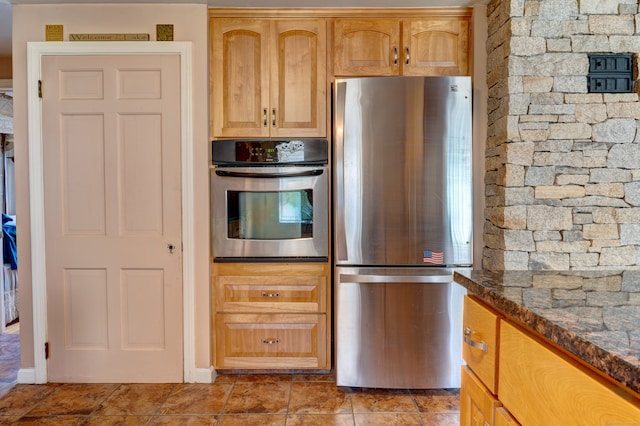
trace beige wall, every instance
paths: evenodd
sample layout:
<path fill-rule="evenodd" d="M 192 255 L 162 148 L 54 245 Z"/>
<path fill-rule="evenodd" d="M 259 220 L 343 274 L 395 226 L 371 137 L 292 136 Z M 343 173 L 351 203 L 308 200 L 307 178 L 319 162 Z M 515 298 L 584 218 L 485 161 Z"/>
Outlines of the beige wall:
<path fill-rule="evenodd" d="M 209 267 L 210 254 L 209 249 L 208 132 L 208 30 L 207 7 L 202 4 L 91 4 L 75 5 L 67 4 L 49 5 L 13 5 L 14 127 L 15 133 L 17 213 L 18 221 L 18 242 L 20 289 L 21 349 L 21 368 L 30 368 L 34 366 L 31 278 L 31 254 L 29 210 L 28 147 L 27 106 L 26 100 L 27 86 L 26 43 L 30 41 L 44 41 L 46 24 L 60 24 L 64 26 L 64 40 L 68 40 L 69 33 L 148 33 L 154 41 L 156 24 L 173 24 L 175 41 L 193 41 L 193 73 L 194 157 L 195 192 L 196 264 L 195 278 L 196 320 L 196 368 L 206 368 L 210 366 Z"/>

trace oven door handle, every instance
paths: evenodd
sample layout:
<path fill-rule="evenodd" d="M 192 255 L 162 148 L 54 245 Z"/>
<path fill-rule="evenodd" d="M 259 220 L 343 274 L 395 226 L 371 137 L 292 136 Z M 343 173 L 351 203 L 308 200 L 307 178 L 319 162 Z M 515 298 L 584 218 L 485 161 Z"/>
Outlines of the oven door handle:
<path fill-rule="evenodd" d="M 220 170 L 216 170 L 216 175 L 221 176 L 228 177 L 251 178 L 284 178 L 299 177 L 318 176 L 324 173 L 324 169 L 313 169 L 313 170 L 297 172 L 286 173 L 270 173 L 248 172 L 237 172 Z"/>

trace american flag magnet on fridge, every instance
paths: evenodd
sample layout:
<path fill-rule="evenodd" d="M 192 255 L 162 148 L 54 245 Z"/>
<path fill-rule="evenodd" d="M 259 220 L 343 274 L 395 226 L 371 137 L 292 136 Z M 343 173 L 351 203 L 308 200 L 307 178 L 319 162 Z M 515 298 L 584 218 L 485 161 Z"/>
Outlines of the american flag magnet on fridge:
<path fill-rule="evenodd" d="M 439 265 L 444 263 L 444 259 L 443 252 L 441 251 L 424 250 L 423 253 L 423 263 L 426 264 L 437 264 Z"/>

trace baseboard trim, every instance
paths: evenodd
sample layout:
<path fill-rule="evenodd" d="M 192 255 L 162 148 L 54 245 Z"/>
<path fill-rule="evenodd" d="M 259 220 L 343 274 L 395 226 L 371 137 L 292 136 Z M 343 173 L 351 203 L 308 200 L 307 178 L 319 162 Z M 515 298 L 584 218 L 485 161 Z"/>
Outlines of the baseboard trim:
<path fill-rule="evenodd" d="M 35 369 L 33 368 L 22 368 L 18 370 L 17 379 L 17 383 L 22 384 L 34 384 L 36 383 L 35 376 Z"/>
<path fill-rule="evenodd" d="M 213 383 L 217 375 L 216 371 L 211 367 L 209 368 L 196 368 L 192 377 L 194 383 Z"/>

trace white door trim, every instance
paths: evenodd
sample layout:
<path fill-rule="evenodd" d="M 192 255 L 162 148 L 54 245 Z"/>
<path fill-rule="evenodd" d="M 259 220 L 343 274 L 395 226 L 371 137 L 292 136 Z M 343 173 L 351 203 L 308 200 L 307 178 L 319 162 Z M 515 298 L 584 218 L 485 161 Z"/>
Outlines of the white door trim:
<path fill-rule="evenodd" d="M 115 55 L 176 54 L 180 56 L 181 90 L 181 167 L 183 262 L 182 266 L 183 292 L 183 334 L 184 382 L 211 382 L 211 370 L 197 371 L 195 360 L 195 249 L 194 216 L 193 127 L 192 42 L 27 42 L 27 80 L 30 214 L 34 351 L 34 369 L 21 369 L 18 375 L 18 383 L 47 383 L 47 371 L 44 346 L 47 340 L 46 319 L 46 268 L 44 202 L 42 108 L 38 93 L 38 82 L 41 78 L 41 58 L 46 55 Z"/>

